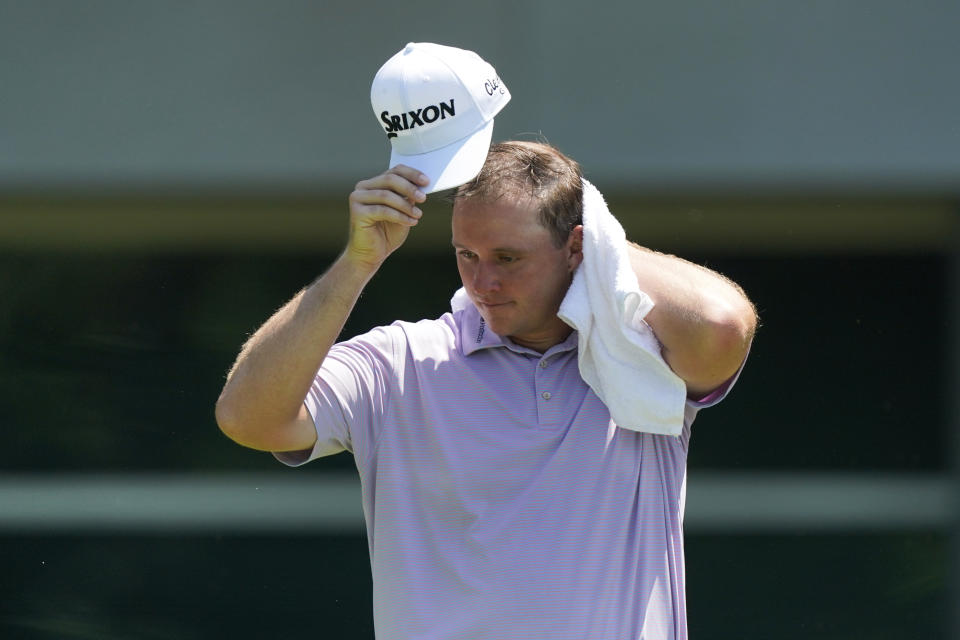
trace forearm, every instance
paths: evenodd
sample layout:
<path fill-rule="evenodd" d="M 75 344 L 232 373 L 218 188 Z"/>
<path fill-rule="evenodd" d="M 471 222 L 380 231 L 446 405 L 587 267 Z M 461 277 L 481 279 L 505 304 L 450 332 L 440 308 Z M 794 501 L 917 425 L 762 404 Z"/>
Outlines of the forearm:
<path fill-rule="evenodd" d="M 218 420 L 225 423 L 263 426 L 267 428 L 288 424 L 296 418 L 316 373 L 341 331 L 362 290 L 376 269 L 351 260 L 345 255 L 340 257 L 322 277 L 296 295 L 259 328 L 243 347 L 229 374 L 217 405 Z"/>
<path fill-rule="evenodd" d="M 640 288 L 652 298 L 656 306 L 645 318 L 662 345 L 664 357 L 677 374 L 687 382 L 688 388 L 692 393 L 710 391 L 734 374 L 745 356 L 757 324 L 753 307 L 739 286 L 717 273 L 677 257 L 658 253 L 631 243 L 629 254 Z"/>

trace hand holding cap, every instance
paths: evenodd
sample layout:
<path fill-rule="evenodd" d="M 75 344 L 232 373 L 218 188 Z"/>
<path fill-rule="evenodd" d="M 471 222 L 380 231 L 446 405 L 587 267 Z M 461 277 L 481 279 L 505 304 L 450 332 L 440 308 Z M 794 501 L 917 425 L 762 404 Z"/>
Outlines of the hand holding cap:
<path fill-rule="evenodd" d="M 494 118 L 510 99 L 510 93 L 491 65 L 471 51 L 430 43 L 411 43 L 388 60 L 376 74 L 371 89 L 371 103 L 378 121 L 391 143 L 390 167 L 402 164 L 418 169 L 432 180 L 424 190 L 428 193 L 458 186 L 472 180 L 482 168 L 492 139 Z"/>

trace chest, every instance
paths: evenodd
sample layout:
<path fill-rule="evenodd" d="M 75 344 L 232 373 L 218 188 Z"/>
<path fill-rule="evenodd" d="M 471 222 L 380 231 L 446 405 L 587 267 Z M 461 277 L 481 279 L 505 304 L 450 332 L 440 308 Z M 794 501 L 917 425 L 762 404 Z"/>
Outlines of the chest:
<path fill-rule="evenodd" d="M 486 505 L 507 502 L 539 492 L 549 495 L 562 486 L 567 491 L 595 492 L 598 481 L 635 486 L 643 458 L 643 439 L 638 434 L 617 429 L 611 422 L 608 410 L 578 374 L 575 352 L 544 359 L 490 351 L 471 355 L 469 363 L 417 364 L 415 382 L 407 378 L 399 390 L 405 400 L 392 407 L 378 446 L 380 480 L 407 494 L 430 496 L 432 504 L 476 502 Z"/>
<path fill-rule="evenodd" d="M 580 377 L 575 351 L 543 356 L 513 353 L 505 349 L 490 349 L 463 358 L 440 363 L 416 362 L 407 371 L 401 393 L 411 392 L 404 403 L 411 415 L 438 422 L 454 422 L 461 431 L 471 433 L 481 438 L 497 430 L 491 427 L 508 427 L 510 432 L 520 432 L 523 441 L 530 441 L 529 431 L 557 431 L 566 429 L 579 417 L 586 417 L 595 422 L 604 422 L 609 418 L 604 407 Z"/>

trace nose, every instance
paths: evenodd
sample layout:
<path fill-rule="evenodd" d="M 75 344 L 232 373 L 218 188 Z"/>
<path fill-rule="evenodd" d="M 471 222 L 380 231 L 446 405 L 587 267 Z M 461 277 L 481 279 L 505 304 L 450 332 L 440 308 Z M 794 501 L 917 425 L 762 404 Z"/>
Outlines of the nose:
<path fill-rule="evenodd" d="M 481 294 L 499 291 L 501 285 L 496 267 L 483 261 L 478 261 L 474 274 L 474 290 Z"/>

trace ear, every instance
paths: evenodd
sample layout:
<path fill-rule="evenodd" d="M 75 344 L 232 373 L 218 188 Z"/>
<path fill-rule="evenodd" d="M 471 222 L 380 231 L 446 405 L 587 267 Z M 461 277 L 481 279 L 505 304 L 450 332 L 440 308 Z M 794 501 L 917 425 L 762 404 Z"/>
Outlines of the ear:
<path fill-rule="evenodd" d="M 571 231 L 568 238 L 566 247 L 568 258 L 568 268 L 571 273 L 577 269 L 583 259 L 583 254 L 582 250 L 583 244 L 583 229 L 582 225 L 577 225 Z"/>

